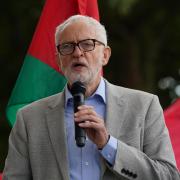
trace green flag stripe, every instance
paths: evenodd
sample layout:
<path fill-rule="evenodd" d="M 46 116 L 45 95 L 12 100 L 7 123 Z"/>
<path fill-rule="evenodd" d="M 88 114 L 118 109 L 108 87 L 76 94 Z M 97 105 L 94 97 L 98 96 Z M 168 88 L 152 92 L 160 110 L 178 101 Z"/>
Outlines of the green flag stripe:
<path fill-rule="evenodd" d="M 15 121 L 16 117 L 16 113 L 18 109 L 34 101 L 62 91 L 66 83 L 66 81 L 65 77 L 49 66 L 41 61 L 29 55 L 28 54 L 25 58 L 22 68 L 13 91 L 7 107 L 7 117 L 11 125 L 13 125 Z"/>
<path fill-rule="evenodd" d="M 6 114 L 8 121 L 11 126 L 13 126 L 14 123 L 16 119 L 16 114 L 18 110 L 19 109 L 28 104 L 29 103 L 25 104 L 21 104 L 13 105 L 9 105 L 6 110 Z"/>

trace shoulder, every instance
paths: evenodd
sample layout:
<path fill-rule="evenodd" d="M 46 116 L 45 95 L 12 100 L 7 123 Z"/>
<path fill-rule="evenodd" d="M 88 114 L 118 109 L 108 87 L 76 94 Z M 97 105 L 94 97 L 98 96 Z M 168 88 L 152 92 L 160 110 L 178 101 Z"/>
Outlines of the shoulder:
<path fill-rule="evenodd" d="M 107 91 L 111 91 L 115 94 L 118 94 L 122 96 L 135 97 L 144 97 L 142 98 L 146 97 L 151 98 L 155 95 L 151 93 L 150 93 L 140 90 L 132 89 L 116 85 L 115 85 L 111 83 L 106 80 L 105 79 L 107 90 Z"/>
<path fill-rule="evenodd" d="M 123 100 L 131 106 L 135 106 L 140 105 L 141 107 L 145 107 L 146 105 L 147 109 L 154 101 L 157 104 L 159 104 L 159 100 L 157 96 L 151 93 L 146 92 L 144 91 L 132 89 L 119 86 L 112 84 L 105 80 L 106 84 L 107 94 L 111 93 L 111 97 L 113 96 L 117 98 L 115 99 Z"/>
<path fill-rule="evenodd" d="M 60 92 L 60 93 L 46 97 L 33 102 L 27 105 L 20 109 L 19 108 L 19 112 L 28 113 L 43 112 L 48 109 L 51 108 L 52 108 L 59 105 L 59 104 L 63 104 L 64 102 L 64 92 Z"/>
<path fill-rule="evenodd" d="M 47 114 L 55 109 L 59 109 L 64 107 L 64 92 L 60 93 L 35 101 L 29 104 L 18 110 L 16 118 L 16 122 L 15 124 L 17 128 L 18 124 L 26 124 L 26 126 L 29 130 L 36 129 L 40 129 L 41 126 L 45 127 L 45 123 L 44 122 L 47 116 Z"/>

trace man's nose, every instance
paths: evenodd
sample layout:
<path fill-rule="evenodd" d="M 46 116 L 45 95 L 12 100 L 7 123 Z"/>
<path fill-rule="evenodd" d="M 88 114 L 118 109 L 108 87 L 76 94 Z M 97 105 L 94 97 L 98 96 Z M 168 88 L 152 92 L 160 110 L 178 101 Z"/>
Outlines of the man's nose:
<path fill-rule="evenodd" d="M 76 45 L 73 53 L 74 56 L 81 56 L 83 53 L 81 49 L 80 49 L 78 45 Z"/>

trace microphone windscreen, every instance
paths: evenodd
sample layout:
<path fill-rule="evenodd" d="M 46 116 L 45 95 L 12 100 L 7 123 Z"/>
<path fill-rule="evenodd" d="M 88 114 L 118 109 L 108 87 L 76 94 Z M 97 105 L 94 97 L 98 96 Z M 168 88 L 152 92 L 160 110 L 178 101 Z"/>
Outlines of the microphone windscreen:
<path fill-rule="evenodd" d="M 77 81 L 73 83 L 71 89 L 72 96 L 73 95 L 80 93 L 85 94 L 86 90 L 86 89 L 83 83 L 79 81 Z"/>

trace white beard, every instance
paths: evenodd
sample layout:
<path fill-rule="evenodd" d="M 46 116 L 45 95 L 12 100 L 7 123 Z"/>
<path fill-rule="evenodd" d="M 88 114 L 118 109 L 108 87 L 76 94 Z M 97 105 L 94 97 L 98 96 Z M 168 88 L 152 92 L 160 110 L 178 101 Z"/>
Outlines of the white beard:
<path fill-rule="evenodd" d="M 94 81 L 99 76 L 97 75 L 101 72 L 102 66 L 102 65 L 103 64 L 99 63 L 98 67 L 90 69 L 85 70 L 84 72 L 78 73 L 72 72 L 70 68 L 68 68 L 65 70 L 62 66 L 62 70 L 69 83 L 72 84 L 77 81 L 79 81 L 83 83 L 85 85 L 87 85 Z"/>
<path fill-rule="evenodd" d="M 64 73 L 65 76 L 70 84 L 75 83 L 73 82 L 79 81 L 86 85 L 92 82 L 96 77 L 98 73 L 98 70 L 94 71 L 96 70 L 90 71 L 89 69 L 88 72 L 84 72 L 77 74 L 79 73 L 70 72 L 69 70 L 65 70 Z"/>

